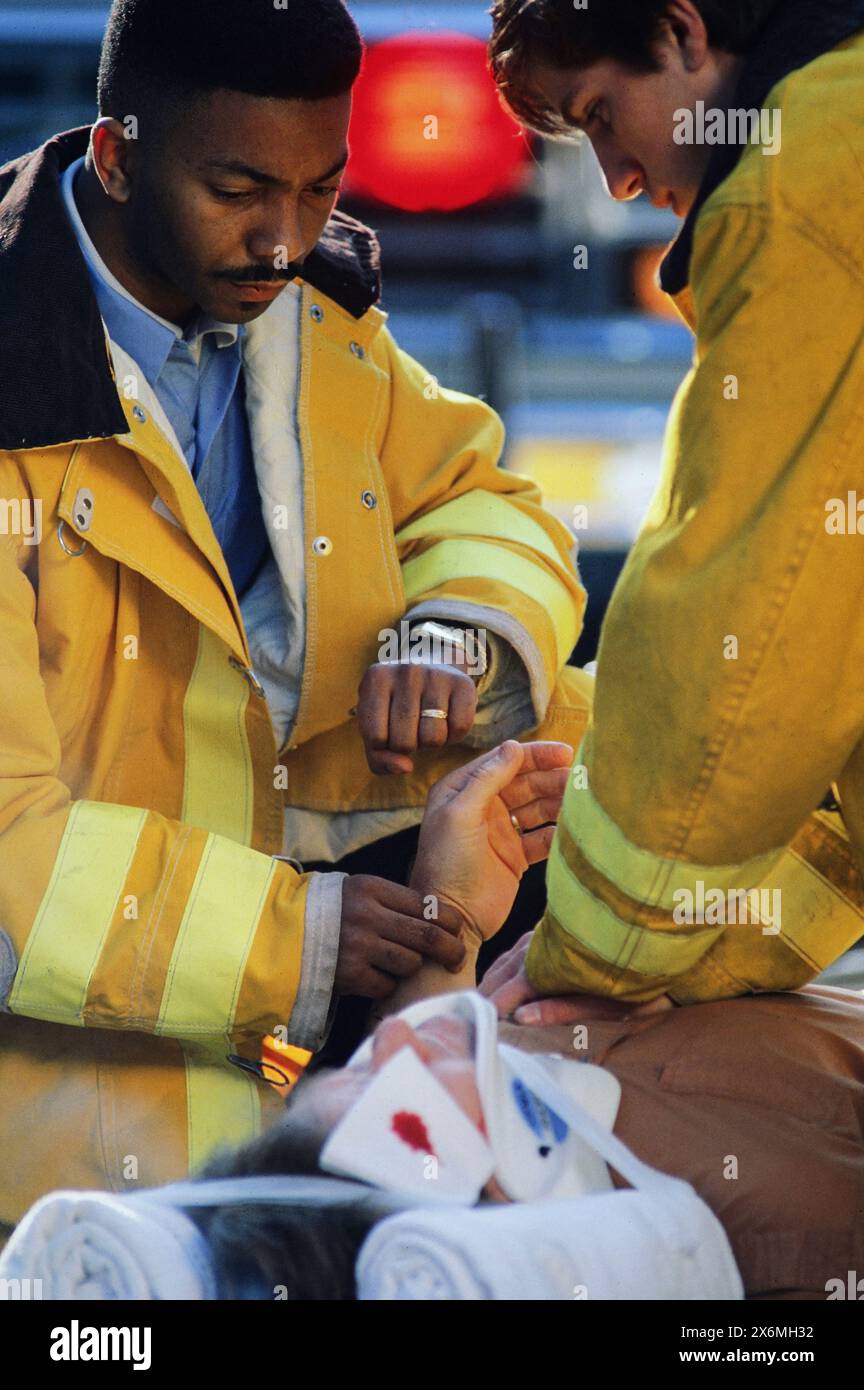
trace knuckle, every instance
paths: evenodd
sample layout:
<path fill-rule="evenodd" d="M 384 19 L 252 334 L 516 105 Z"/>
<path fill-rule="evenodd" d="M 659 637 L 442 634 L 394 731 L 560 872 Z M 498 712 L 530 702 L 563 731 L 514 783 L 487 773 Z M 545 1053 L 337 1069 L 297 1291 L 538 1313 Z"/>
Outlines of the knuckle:
<path fill-rule="evenodd" d="M 427 720 L 423 722 L 421 739 L 424 746 L 431 747 L 442 747 L 448 740 L 448 728 L 443 721 L 436 721 L 431 728 L 426 727 L 433 721 Z"/>
<path fill-rule="evenodd" d="M 416 737 L 406 731 L 400 730 L 392 734 L 388 744 L 389 751 L 404 755 L 408 755 L 415 751 L 417 746 L 417 741 Z"/>
<path fill-rule="evenodd" d="M 416 664 L 410 663 L 403 663 L 393 668 L 394 674 L 395 697 L 404 696 L 404 692 L 416 689 L 418 685 L 418 668 Z"/>
<path fill-rule="evenodd" d="M 382 944 L 382 949 L 380 958 L 381 964 L 381 968 L 385 970 L 389 973 L 393 973 L 399 959 L 398 952 L 390 942 L 384 941 Z"/>
<path fill-rule="evenodd" d="M 442 934 L 440 929 L 435 923 L 424 923 L 420 928 L 420 938 L 424 947 L 433 950 L 439 947 Z"/>
<path fill-rule="evenodd" d="M 397 719 L 411 719 L 416 717 L 419 706 L 419 699 L 418 692 L 409 687 L 404 685 L 394 690 L 392 699 L 391 712 Z"/>
<path fill-rule="evenodd" d="M 393 943 L 386 942 L 383 958 L 384 962 L 384 967 L 389 973 L 400 975 L 404 973 L 405 956 L 398 946 Z"/>
<path fill-rule="evenodd" d="M 423 916 L 425 901 L 424 896 L 412 888 L 405 888 L 401 894 L 401 898 L 404 905 L 403 911 L 407 916 L 421 920 L 426 920 Z"/>
<path fill-rule="evenodd" d="M 361 701 L 368 700 L 374 693 L 378 679 L 376 672 L 380 669 L 375 666 L 370 666 L 364 673 L 359 685 L 358 691 Z"/>

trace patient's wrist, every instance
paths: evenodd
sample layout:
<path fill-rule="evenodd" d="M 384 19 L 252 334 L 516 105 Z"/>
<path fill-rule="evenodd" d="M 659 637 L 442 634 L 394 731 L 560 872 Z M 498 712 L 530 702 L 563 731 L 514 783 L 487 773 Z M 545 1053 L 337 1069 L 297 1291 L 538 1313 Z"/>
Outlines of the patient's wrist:
<path fill-rule="evenodd" d="M 367 1032 L 372 1032 L 382 1019 L 395 1013 L 422 999 L 476 988 L 476 972 L 478 955 L 483 939 L 476 927 L 462 913 L 463 925 L 460 935 L 465 947 L 465 957 L 458 971 L 453 972 L 427 959 L 415 974 L 401 981 L 389 997 L 372 1005 L 368 1018 Z M 450 899 L 442 896 L 441 900 L 460 910 Z M 438 895 L 424 892 L 424 898 Z M 417 885 L 412 883 L 416 891 L 422 891 Z"/>
<path fill-rule="evenodd" d="M 428 910 L 429 920 L 438 921 L 438 903 L 446 904 L 461 917 L 460 938 L 465 946 L 466 955 L 462 965 L 457 972 L 451 972 L 431 962 L 425 962 L 419 973 L 430 972 L 427 978 L 431 978 L 431 972 L 436 969 L 445 981 L 450 980 L 449 989 L 474 988 L 476 981 L 476 963 L 480 948 L 484 943 L 482 932 L 474 919 L 460 903 L 445 893 L 438 892 L 423 875 L 416 879 L 412 876 L 411 887 L 424 898 L 424 916 Z M 438 993 L 447 991 L 429 989 L 429 993 Z M 467 984 L 461 983 L 463 979 L 469 979 Z"/>

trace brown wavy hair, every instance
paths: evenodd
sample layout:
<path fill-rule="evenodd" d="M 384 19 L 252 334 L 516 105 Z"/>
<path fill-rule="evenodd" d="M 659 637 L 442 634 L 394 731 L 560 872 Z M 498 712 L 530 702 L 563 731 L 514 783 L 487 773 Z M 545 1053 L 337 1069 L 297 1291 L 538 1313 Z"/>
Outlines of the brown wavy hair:
<path fill-rule="evenodd" d="M 522 124 L 547 136 L 574 138 L 574 131 L 564 123 L 561 114 L 548 108 L 531 88 L 530 70 L 535 61 L 557 69 L 577 69 L 603 59 L 612 59 L 639 75 L 659 70 L 654 47 L 669 9 L 668 0 L 589 0 L 586 9 L 576 9 L 573 0 L 495 0 L 491 10 L 493 29 L 489 47 L 491 70 L 504 100 Z M 711 46 L 740 55 L 751 47 L 779 0 L 693 0 L 705 23 Z"/>

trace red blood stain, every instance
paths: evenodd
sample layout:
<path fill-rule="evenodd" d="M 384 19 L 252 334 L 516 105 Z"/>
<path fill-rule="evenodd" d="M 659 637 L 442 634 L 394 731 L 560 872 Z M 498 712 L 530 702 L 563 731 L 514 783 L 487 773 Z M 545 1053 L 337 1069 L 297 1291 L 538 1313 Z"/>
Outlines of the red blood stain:
<path fill-rule="evenodd" d="M 415 1113 L 402 1111 L 393 1115 L 391 1121 L 391 1127 L 399 1139 L 414 1150 L 437 1157 L 432 1146 L 425 1124 L 420 1116 Z"/>

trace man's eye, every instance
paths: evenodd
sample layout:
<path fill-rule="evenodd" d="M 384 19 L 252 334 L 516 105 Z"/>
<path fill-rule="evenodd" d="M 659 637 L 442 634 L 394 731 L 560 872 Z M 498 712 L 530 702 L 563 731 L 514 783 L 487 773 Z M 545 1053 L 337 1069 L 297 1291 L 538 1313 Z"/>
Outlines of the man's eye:
<path fill-rule="evenodd" d="M 250 196 L 250 190 L 237 191 L 211 187 L 210 191 L 215 196 L 220 199 L 229 201 L 244 198 Z"/>
<path fill-rule="evenodd" d="M 576 124 L 581 131 L 587 131 L 597 121 L 606 122 L 606 118 L 603 112 L 603 99 L 599 99 L 588 107 L 583 116 L 577 120 Z"/>
<path fill-rule="evenodd" d="M 320 186 L 313 186 L 308 190 L 315 196 L 325 198 L 334 196 L 340 192 L 340 185 L 332 186 L 318 185 Z"/>

